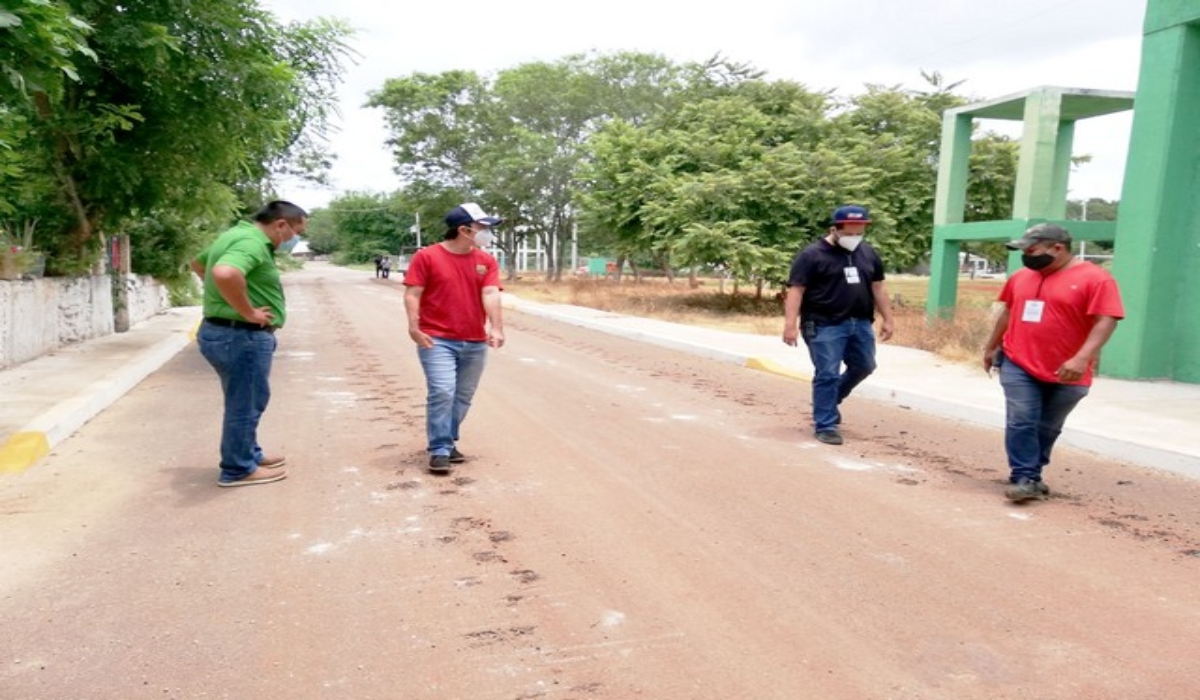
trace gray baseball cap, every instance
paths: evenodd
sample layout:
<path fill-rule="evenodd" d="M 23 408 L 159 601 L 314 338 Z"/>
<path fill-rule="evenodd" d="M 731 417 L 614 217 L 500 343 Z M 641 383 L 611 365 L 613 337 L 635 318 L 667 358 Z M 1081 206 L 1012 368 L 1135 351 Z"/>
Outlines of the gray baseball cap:
<path fill-rule="evenodd" d="M 1041 242 L 1051 242 L 1062 243 L 1069 246 L 1072 241 L 1070 234 L 1065 228 L 1057 225 L 1043 223 L 1031 227 L 1025 231 L 1022 238 L 1010 241 L 1005 246 L 1011 250 L 1023 250 Z"/>

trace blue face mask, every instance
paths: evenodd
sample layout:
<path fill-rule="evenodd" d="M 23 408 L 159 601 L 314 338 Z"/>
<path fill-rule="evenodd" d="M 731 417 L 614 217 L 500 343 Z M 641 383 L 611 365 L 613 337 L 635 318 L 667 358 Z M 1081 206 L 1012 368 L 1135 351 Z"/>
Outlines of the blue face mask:
<path fill-rule="evenodd" d="M 285 254 L 290 254 L 301 238 L 297 235 L 294 236 L 278 245 L 276 251 Z"/>

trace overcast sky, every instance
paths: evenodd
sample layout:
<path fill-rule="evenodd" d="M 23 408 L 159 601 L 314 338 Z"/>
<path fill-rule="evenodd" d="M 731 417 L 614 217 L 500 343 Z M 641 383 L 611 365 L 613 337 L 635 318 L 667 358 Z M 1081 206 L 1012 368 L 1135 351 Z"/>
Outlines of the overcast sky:
<path fill-rule="evenodd" d="M 489 74 L 532 61 L 552 61 L 572 53 L 634 51 L 658 53 L 678 62 L 704 60 L 716 54 L 766 71 L 766 78 L 795 80 L 812 89 L 832 89 L 843 95 L 859 94 L 866 83 L 921 87 L 920 71 L 938 71 L 949 81 L 966 81 L 959 91 L 985 101 L 1043 85 L 1135 92 L 1146 0 L 885 0 L 610 0 L 585 4 L 551 0 L 264 0 L 265 7 L 286 21 L 326 16 L 343 18 L 358 32 L 352 43 L 361 56 L 348 73 L 341 95 L 342 118 L 331 145 L 339 158 L 333 172 L 334 190 L 319 190 L 284 182 L 282 195 L 313 209 L 346 190 L 391 191 L 398 187 L 380 109 L 362 109 L 367 94 L 392 77 L 464 69 Z M 1070 198 L 1119 198 L 1131 117 L 1124 113 L 1082 121 L 1076 128 L 1074 155 L 1091 154 L 1094 160 L 1071 175 Z M 1017 137 L 1019 124 L 988 121 L 983 125 Z"/>

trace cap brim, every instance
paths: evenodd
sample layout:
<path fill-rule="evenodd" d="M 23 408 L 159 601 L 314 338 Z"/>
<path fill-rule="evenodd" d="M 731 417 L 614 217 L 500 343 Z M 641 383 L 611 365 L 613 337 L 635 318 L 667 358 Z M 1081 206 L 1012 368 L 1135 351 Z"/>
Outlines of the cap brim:
<path fill-rule="evenodd" d="M 492 216 L 488 216 L 476 220 L 477 223 L 480 223 L 490 227 L 499 225 L 504 222 L 502 218 Z"/>
<path fill-rule="evenodd" d="M 1041 239 L 1026 237 L 1010 241 L 1006 243 L 1006 247 L 1011 250 L 1023 250 L 1040 242 L 1041 242 Z"/>

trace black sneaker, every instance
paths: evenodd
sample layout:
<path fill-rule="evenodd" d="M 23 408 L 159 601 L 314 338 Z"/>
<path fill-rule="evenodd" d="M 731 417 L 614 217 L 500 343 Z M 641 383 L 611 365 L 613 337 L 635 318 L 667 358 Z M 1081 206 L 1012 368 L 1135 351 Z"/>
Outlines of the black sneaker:
<path fill-rule="evenodd" d="M 455 464 L 462 463 L 466 461 L 466 456 L 456 449 L 458 448 L 452 448 L 451 452 L 448 458 L 449 462 Z"/>
<path fill-rule="evenodd" d="M 447 455 L 434 455 L 430 457 L 429 467 L 429 471 L 433 473 L 449 473 L 452 469 L 450 461 L 452 459 Z"/>
<path fill-rule="evenodd" d="M 830 445 L 842 445 L 844 441 L 840 433 L 834 429 L 818 431 L 815 434 L 816 439 L 821 442 Z"/>
<path fill-rule="evenodd" d="M 1050 491 L 1048 486 L 1042 482 L 1026 478 L 1021 478 L 1010 486 L 1005 492 L 1005 497 L 1012 502 L 1021 502 L 1032 499 L 1044 499 L 1048 496 Z"/>

